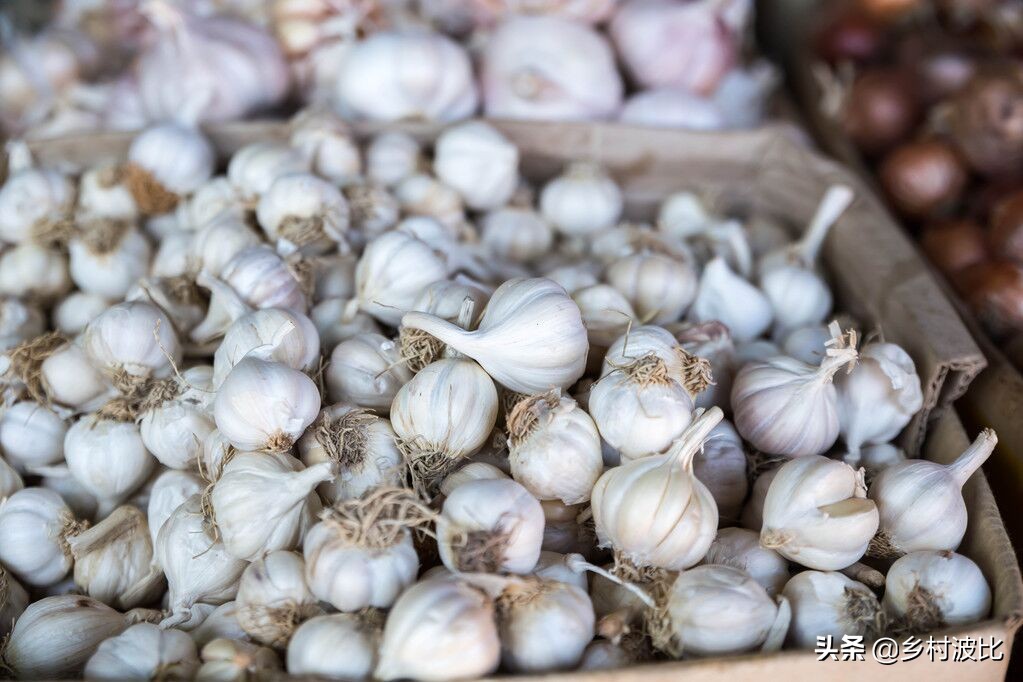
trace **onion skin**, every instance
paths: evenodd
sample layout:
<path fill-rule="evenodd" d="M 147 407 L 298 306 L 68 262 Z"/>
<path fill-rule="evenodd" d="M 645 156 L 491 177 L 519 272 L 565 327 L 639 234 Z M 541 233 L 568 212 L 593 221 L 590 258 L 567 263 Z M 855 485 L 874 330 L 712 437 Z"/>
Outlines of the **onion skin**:
<path fill-rule="evenodd" d="M 961 153 L 973 169 L 982 174 L 995 177 L 1019 174 L 1023 167 L 1023 81 L 1017 73 L 1003 72 L 995 74 L 980 74 L 973 78 L 964 90 L 954 100 L 951 118 L 954 139 Z"/>
<path fill-rule="evenodd" d="M 863 152 L 873 155 L 882 153 L 909 137 L 921 117 L 921 112 L 913 81 L 902 69 L 873 69 L 862 73 L 854 82 L 849 92 L 843 118 L 843 126 L 846 132 Z"/>
<path fill-rule="evenodd" d="M 1015 263 L 1005 260 L 999 260 L 977 265 L 969 268 L 956 278 L 965 299 L 980 320 L 993 335 L 1000 336 L 1016 331 L 1023 330 L 1023 270 Z"/>
<path fill-rule="evenodd" d="M 931 139 L 907 143 L 897 148 L 885 158 L 879 170 L 881 182 L 891 200 L 902 213 L 917 218 L 936 216 L 955 209 L 960 201 L 968 179 L 966 169 L 953 148 L 940 140 Z"/>
<path fill-rule="evenodd" d="M 923 230 L 920 240 L 922 249 L 937 268 L 947 275 L 953 275 L 987 260 L 988 254 L 984 230 L 975 221 L 965 220 L 953 220 L 936 223 L 928 226 Z"/>
<path fill-rule="evenodd" d="M 1023 188 L 1009 195 L 997 204 L 991 216 L 988 238 L 992 253 L 1023 263 Z"/>
<path fill-rule="evenodd" d="M 860 12 L 845 7 L 842 12 L 832 18 L 817 29 L 815 37 L 815 50 L 818 56 L 831 64 L 845 62 L 864 63 L 874 60 L 883 49 L 885 42 L 884 35 L 875 21 Z"/>

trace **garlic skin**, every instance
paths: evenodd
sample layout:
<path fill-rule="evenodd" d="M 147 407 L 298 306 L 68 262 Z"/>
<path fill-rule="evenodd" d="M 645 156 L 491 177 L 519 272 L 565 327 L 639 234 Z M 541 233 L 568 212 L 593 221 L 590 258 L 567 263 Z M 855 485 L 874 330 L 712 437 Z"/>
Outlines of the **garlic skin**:
<path fill-rule="evenodd" d="M 298 371 L 309 372 L 315 368 L 320 352 L 320 338 L 315 326 L 309 318 L 299 312 L 280 308 L 263 308 L 249 313 L 234 321 L 228 329 L 214 354 L 212 386 L 219 388 L 232 369 L 244 358 L 249 357 L 280 363 Z"/>
<path fill-rule="evenodd" d="M 94 367 L 81 345 L 77 342 L 64 345 L 44 360 L 40 369 L 43 386 L 48 397 L 56 403 L 68 406 L 80 411 L 86 411 L 100 407 L 110 389 L 100 372 Z"/>
<path fill-rule="evenodd" d="M 412 374 L 401 360 L 396 343 L 378 333 L 362 333 L 339 343 L 331 353 L 329 363 L 324 374 L 329 399 L 334 402 L 346 402 L 379 413 L 388 413 L 398 390 L 412 378 Z"/>
<path fill-rule="evenodd" d="M 60 251 L 30 242 L 23 242 L 0 253 L 0 295 L 24 297 L 34 301 L 46 303 L 59 298 L 71 288 L 66 258 Z"/>
<path fill-rule="evenodd" d="M 133 377 L 152 378 L 164 378 L 172 374 L 172 363 L 180 363 L 182 351 L 172 323 L 160 309 L 149 303 L 136 301 L 116 304 L 107 309 L 87 326 L 82 338 L 82 346 L 90 362 L 106 374 L 114 374 L 122 371 Z"/>
<path fill-rule="evenodd" d="M 191 680 L 200 666 L 195 644 L 187 634 L 173 629 L 164 630 L 153 624 L 143 622 L 131 626 L 121 633 L 102 642 L 86 664 L 84 675 L 86 680 L 152 679 Z"/>
<path fill-rule="evenodd" d="M 92 414 L 80 420 L 68 429 L 64 443 L 65 458 L 72 476 L 100 502 L 99 516 L 104 516 L 121 502 L 126 499 L 146 481 L 156 465 L 156 461 L 146 449 L 142 441 L 138 427 L 135 423 L 115 421 Z"/>
<path fill-rule="evenodd" d="M 871 642 L 883 633 L 886 624 L 880 603 L 868 586 L 835 572 L 804 571 L 795 575 L 786 583 L 783 593 L 790 603 L 792 610 L 792 620 L 787 639 L 790 645 L 804 649 L 811 649 L 816 646 L 819 636 L 830 636 L 840 641 L 844 636 L 862 636 L 865 642 Z"/>
<path fill-rule="evenodd" d="M 278 176 L 259 200 L 256 209 L 256 216 L 259 224 L 269 239 L 277 244 L 277 250 L 285 256 L 299 250 L 317 253 L 327 251 L 341 243 L 346 249 L 345 236 L 349 223 L 349 211 L 347 201 L 341 191 L 330 182 L 309 173 L 296 173 Z"/>
<path fill-rule="evenodd" d="M 252 357 L 244 357 L 230 371 L 217 391 L 213 404 L 213 413 L 217 428 L 239 450 L 248 451 L 265 449 L 275 453 L 288 451 L 316 417 L 320 408 L 319 392 L 314 382 L 304 373 L 277 362 L 270 362 Z"/>
<path fill-rule="evenodd" d="M 743 527 L 759 533 L 763 526 L 763 508 L 770 485 L 780 468 L 776 466 L 758 475 L 753 485 L 748 499 L 743 508 L 741 519 Z"/>
<path fill-rule="evenodd" d="M 848 372 L 835 377 L 842 437 L 849 449 L 855 451 L 866 445 L 886 443 L 894 439 L 923 405 L 923 394 L 919 377 L 912 359 L 901 347 L 890 343 L 870 343 L 859 351 L 859 362 Z"/>
<path fill-rule="evenodd" d="M 454 489 L 446 499 L 436 523 L 437 542 L 442 562 L 451 571 L 528 573 L 536 566 L 541 548 L 545 521 L 542 506 L 524 487 L 509 478 L 466 482 Z"/>
<path fill-rule="evenodd" d="M 694 565 L 702 559 L 714 538 L 718 523 L 718 514 L 715 502 L 709 491 L 693 474 L 693 459 L 710 432 L 723 417 L 719 408 L 712 408 L 697 417 L 666 454 L 644 457 L 607 470 L 595 484 L 591 497 L 592 512 L 600 545 L 612 547 L 635 566 L 682 570 Z"/>
<path fill-rule="evenodd" d="M 9 497 L 18 491 L 24 488 L 24 483 L 21 477 L 16 470 L 11 467 L 1 456 L 0 458 L 0 500 Z"/>
<path fill-rule="evenodd" d="M 237 592 L 238 582 L 248 562 L 236 558 L 226 550 L 223 543 L 214 539 L 208 532 L 200 493 L 190 497 L 173 512 L 160 529 L 155 546 L 155 560 L 167 577 L 168 589 L 167 607 L 170 614 L 163 624 L 168 627 L 185 622 L 191 617 L 193 608 L 199 603 L 218 605 L 233 600 Z"/>
<path fill-rule="evenodd" d="M 568 236 L 579 236 L 592 235 L 611 228 L 619 221 L 623 210 L 624 202 L 620 188 L 600 167 L 590 163 L 578 162 L 569 165 L 563 173 L 545 184 L 540 196 L 540 210 L 544 218 L 550 222 L 559 233 Z"/>
<path fill-rule="evenodd" d="M 58 414 L 32 401 L 18 401 L 6 408 L 0 416 L 0 447 L 7 461 L 22 473 L 30 472 L 34 469 L 60 463 L 64 458 L 64 438 L 67 431 L 67 424 Z"/>
<path fill-rule="evenodd" d="M 507 203 L 517 187 L 519 154 L 518 149 L 493 127 L 482 121 L 472 121 L 447 128 L 438 138 L 435 145 L 433 168 L 438 178 L 459 192 L 469 207 L 475 210 L 488 210 L 500 207 Z"/>
<path fill-rule="evenodd" d="M 11 149 L 12 160 L 9 177 L 0 186 L 0 241 L 16 244 L 24 243 L 36 237 L 42 237 L 66 218 L 73 208 L 75 193 L 74 185 L 67 176 L 54 169 L 37 168 L 31 165 L 31 159 L 27 147 L 20 150 Z M 28 158 L 23 159 L 15 158 L 23 151 Z M 22 160 L 26 165 L 17 167 Z"/>
<path fill-rule="evenodd" d="M 150 535 L 154 548 L 160 530 L 177 508 L 192 496 L 203 492 L 207 484 L 197 475 L 190 472 L 174 470 L 168 470 L 161 473 L 154 482 L 150 492 L 146 516 Z"/>
<path fill-rule="evenodd" d="M 542 120 L 597 120 L 609 118 L 617 111 L 622 99 L 623 86 L 610 45 L 599 33 L 584 24 L 553 16 L 517 16 L 504 21 L 488 39 L 482 55 L 481 74 L 485 113 L 487 117 Z"/>
<path fill-rule="evenodd" d="M 512 391 L 530 395 L 558 388 L 567 388 L 581 377 L 585 369 L 588 339 L 578 308 L 561 286 L 546 278 L 516 279 L 506 281 L 494 291 L 476 330 L 469 331 L 424 313 L 408 312 L 402 319 L 402 326 L 428 332 L 451 348 L 476 360 L 498 383 Z"/>
<path fill-rule="evenodd" d="M 324 462 L 304 469 L 299 461 L 287 454 L 262 452 L 240 452 L 227 462 L 211 493 L 210 501 L 225 549 L 236 558 L 253 561 L 271 551 L 293 549 L 299 545 L 304 532 L 312 523 L 321 506 L 315 491 L 317 485 L 334 477 L 337 466 L 332 462 Z"/>
<path fill-rule="evenodd" d="M 773 550 L 761 547 L 758 532 L 741 528 L 724 528 L 719 530 L 701 564 L 725 565 L 743 571 L 764 588 L 769 596 L 774 597 L 782 592 L 790 580 L 787 560 Z M 792 596 L 786 595 L 792 602 Z"/>
<path fill-rule="evenodd" d="M 80 595 L 64 595 L 47 597 L 30 604 L 15 624 L 4 650 L 4 660 L 18 679 L 65 679 L 79 676 L 87 661 L 103 641 L 122 632 L 129 625 L 124 616 L 99 601 Z"/>
<path fill-rule="evenodd" d="M 389 613 L 379 650 L 379 662 L 372 677 L 383 680 L 410 678 L 430 682 L 474 678 L 487 675 L 495 671 L 500 661 L 500 642 L 494 617 L 495 613 L 494 603 L 483 591 L 452 578 L 438 578 L 421 581 L 404 592 Z"/>
<path fill-rule="evenodd" d="M 375 239 L 368 244 L 356 267 L 356 298 L 359 308 L 384 324 L 395 327 L 402 321 L 402 315 L 405 311 L 410 310 L 423 288 L 432 283 L 447 278 L 447 267 L 442 257 L 424 242 L 403 232 L 389 232 Z"/>
<path fill-rule="evenodd" d="M 693 263 L 673 257 L 663 253 L 633 253 L 610 263 L 605 275 L 608 282 L 626 297 L 640 319 L 652 324 L 661 324 L 678 321 L 696 298 L 698 291 L 697 274 Z"/>
<path fill-rule="evenodd" d="M 927 632 L 943 628 L 970 624 L 984 619 L 990 612 L 992 601 L 991 590 L 979 567 L 966 556 L 947 551 L 922 551 L 911 553 L 897 560 L 887 573 L 882 604 L 887 614 L 897 623 L 902 624 L 914 632 Z"/>
<path fill-rule="evenodd" d="M 722 420 L 711 432 L 700 451 L 694 459 L 694 474 L 710 491 L 718 507 L 720 520 L 734 522 L 738 520 L 748 491 L 747 468 L 747 461 L 741 438 L 732 426 L 727 420 Z"/>
<path fill-rule="evenodd" d="M 357 43 L 347 52 L 338 77 L 335 93 L 344 116 L 357 120 L 380 121 L 396 121 L 404 119 L 420 119 L 443 122 L 454 121 L 468 117 L 476 110 L 478 100 L 469 58 L 463 48 L 443 35 L 425 30 L 410 28 L 405 30 L 378 32 Z"/>
<path fill-rule="evenodd" d="M 735 654 L 757 650 L 772 651 L 781 649 L 791 616 L 790 606 L 784 597 L 775 602 L 758 583 L 742 571 L 729 566 L 705 565 L 683 571 L 673 583 L 664 608 L 669 623 L 667 631 L 655 636 L 655 646 L 676 658 Z"/>
<path fill-rule="evenodd" d="M 701 276 L 698 293 L 689 312 L 689 318 L 697 322 L 720 321 L 728 327 L 732 337 L 739 342 L 749 341 L 758 338 L 770 328 L 773 318 L 773 311 L 770 303 L 760 290 L 732 271 L 724 259 L 717 257 L 707 263 Z"/>
<path fill-rule="evenodd" d="M 281 670 L 281 661 L 272 649 L 236 639 L 217 638 L 204 645 L 201 651 L 202 664 L 196 676 L 196 680 L 232 682 L 241 682 L 250 678 L 274 673 Z"/>
<path fill-rule="evenodd" d="M 79 179 L 78 194 L 78 211 L 85 215 L 114 220 L 133 221 L 139 217 L 139 209 L 120 169 L 115 164 L 101 164 L 85 170 Z"/>
<path fill-rule="evenodd" d="M 298 150 L 285 144 L 274 142 L 253 142 L 241 148 L 232 156 L 227 168 L 227 177 L 242 201 L 254 205 L 262 195 L 266 193 L 276 179 L 287 174 L 309 172 L 309 162 Z"/>
<path fill-rule="evenodd" d="M 71 336 L 77 335 L 85 329 L 89 322 L 109 307 L 110 303 L 104 298 L 100 296 L 79 291 L 70 294 L 55 305 L 52 312 L 53 326 L 62 333 Z"/>
<path fill-rule="evenodd" d="M 54 491 L 42 488 L 25 488 L 0 501 L 0 562 L 20 580 L 29 585 L 43 587 L 58 583 L 71 569 L 73 560 L 65 538 L 80 531 L 80 527 L 62 498 Z"/>
<path fill-rule="evenodd" d="M 215 153 L 211 144 L 196 128 L 171 122 L 159 124 L 148 128 L 134 138 L 128 152 L 128 164 L 125 171 L 127 185 L 140 211 L 147 215 L 163 214 L 175 209 L 179 201 L 196 190 L 212 177 L 215 163 Z"/>
<path fill-rule="evenodd" d="M 300 554 L 288 551 L 274 551 L 248 565 L 240 578 L 236 600 L 237 617 L 242 629 L 257 642 L 270 646 L 284 647 L 299 623 L 319 611 L 316 600 L 305 583 L 305 565 Z"/>
<path fill-rule="evenodd" d="M 300 625 L 288 643 L 286 663 L 289 675 L 308 675 L 331 679 L 362 680 L 371 678 L 377 662 L 377 641 L 381 633 L 363 617 L 353 614 L 332 614 L 313 618 Z"/>
<path fill-rule="evenodd" d="M 969 447 L 952 463 L 943 465 L 921 459 L 906 460 L 889 466 L 878 473 L 871 484 L 868 495 L 877 505 L 880 521 L 878 533 L 870 549 L 871 554 L 884 557 L 890 557 L 923 550 L 956 550 L 965 535 L 968 519 L 967 508 L 960 489 L 991 455 L 998 439 L 992 429 L 984 429 Z"/>
<path fill-rule="evenodd" d="M 177 396 L 143 412 L 139 423 L 140 437 L 147 450 L 163 465 L 173 469 L 191 469 L 196 467 L 202 442 L 216 427 L 209 410 L 215 394 L 212 383 L 212 367 L 200 365 L 186 370 L 180 375 L 180 384 L 175 387 L 179 392 Z"/>
<path fill-rule="evenodd" d="M 417 172 L 421 158 L 421 149 L 419 143 L 409 134 L 397 131 L 389 131 L 374 136 L 366 149 L 366 175 L 373 182 L 386 187 L 392 187 L 407 177 Z"/>
<path fill-rule="evenodd" d="M 481 242 L 485 250 L 493 259 L 521 263 L 526 263 L 536 260 L 548 253 L 554 241 L 554 232 L 549 222 L 533 209 L 507 206 L 489 212 L 481 219 Z"/>
<path fill-rule="evenodd" d="M 593 606 L 585 589 L 564 582 L 542 580 L 535 582 L 511 583 L 497 600 L 499 633 L 502 647 L 502 664 L 511 671 L 540 673 L 575 668 L 581 659 L 584 650 L 592 639 L 595 626 Z"/>
<path fill-rule="evenodd" d="M 512 477 L 539 500 L 557 499 L 568 505 L 586 502 L 595 483 L 603 472 L 600 437 L 593 420 L 569 397 L 553 392 L 546 395 L 532 397 L 518 403 L 508 418 L 509 455 Z"/>
<path fill-rule="evenodd" d="M 362 170 L 362 164 L 358 145 L 351 137 L 345 123 L 335 114 L 327 109 L 307 108 L 298 112 L 289 123 L 291 130 L 290 143 L 308 159 L 311 170 L 334 185 L 342 187 L 358 181 Z"/>
<path fill-rule="evenodd" d="M 764 502 L 761 544 L 808 568 L 819 570 L 838 570 L 853 564 L 863 556 L 878 527 L 879 519 L 878 508 L 872 500 L 867 499 L 862 473 L 854 470 L 844 463 L 816 455 L 797 458 L 783 465 L 774 477 Z"/>

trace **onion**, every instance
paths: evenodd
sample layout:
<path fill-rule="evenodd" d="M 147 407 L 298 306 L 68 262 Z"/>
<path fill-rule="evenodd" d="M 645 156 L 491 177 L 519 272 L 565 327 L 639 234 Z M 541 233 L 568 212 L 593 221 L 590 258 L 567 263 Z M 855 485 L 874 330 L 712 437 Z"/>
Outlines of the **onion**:
<path fill-rule="evenodd" d="M 946 275 L 958 273 L 969 267 L 985 261 L 988 258 L 984 232 L 978 224 L 970 220 L 962 219 L 935 223 L 925 228 L 920 239 L 922 249 L 931 261 Z"/>
<path fill-rule="evenodd" d="M 912 32 L 899 46 L 898 60 L 915 75 L 922 100 L 933 103 L 951 97 L 961 91 L 976 73 L 980 56 L 976 45 L 966 40 L 961 40 L 940 30 Z"/>
<path fill-rule="evenodd" d="M 955 98 L 952 111 L 952 125 L 954 138 L 961 153 L 975 170 L 986 175 L 994 176 L 1018 173 L 1023 167 L 1023 84 L 1017 75 L 1008 73 L 980 74 L 972 79 L 965 89 Z"/>
<path fill-rule="evenodd" d="M 844 8 L 841 12 L 817 29 L 815 37 L 815 50 L 818 56 L 830 63 L 835 64 L 849 61 L 861 63 L 873 60 L 882 49 L 884 42 L 884 35 L 874 20 L 853 8 Z"/>
<path fill-rule="evenodd" d="M 989 242 L 993 253 L 1023 263 L 1023 190 L 1019 190 L 1004 198 L 996 205 L 991 217 L 989 235 Z"/>
<path fill-rule="evenodd" d="M 921 116 L 913 82 L 904 71 L 897 69 L 875 69 L 862 72 L 854 82 L 849 91 L 843 117 L 844 130 L 862 150 L 870 155 L 885 151 L 904 139 L 912 132 Z"/>
<path fill-rule="evenodd" d="M 1015 330 L 1023 330 L 1023 268 L 1009 261 L 1001 260 L 977 265 L 967 269 L 957 280 L 966 300 L 982 323 L 995 335 L 1003 335 Z"/>
<path fill-rule="evenodd" d="M 886 157 L 880 168 L 879 174 L 883 187 L 898 209 L 909 216 L 922 217 L 937 215 L 955 208 L 961 199 L 968 178 L 966 170 L 952 147 L 941 141 L 932 139 L 907 143 L 897 148 Z"/>

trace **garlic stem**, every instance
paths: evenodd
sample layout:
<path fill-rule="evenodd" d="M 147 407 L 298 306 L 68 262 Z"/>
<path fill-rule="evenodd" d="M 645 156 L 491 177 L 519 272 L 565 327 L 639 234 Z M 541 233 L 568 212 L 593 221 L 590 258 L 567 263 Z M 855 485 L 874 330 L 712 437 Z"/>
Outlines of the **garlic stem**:
<path fill-rule="evenodd" d="M 947 468 L 961 488 L 972 475 L 988 458 L 992 453 L 998 441 L 997 436 L 993 429 L 987 428 L 981 432 L 970 446 L 957 458 Z"/>
<path fill-rule="evenodd" d="M 338 474 L 338 463 L 332 460 L 315 464 L 288 477 L 285 485 L 291 490 L 304 495 L 321 483 L 333 480 Z"/>
<path fill-rule="evenodd" d="M 858 562 L 838 571 L 845 576 L 862 583 L 872 589 L 878 589 L 884 586 L 885 581 L 885 577 L 883 573 L 864 564 Z"/>
<path fill-rule="evenodd" d="M 633 593 L 639 599 L 649 608 L 656 608 L 656 602 L 640 587 L 630 582 L 624 580 L 600 567 L 586 561 L 582 555 L 574 553 L 565 556 L 565 563 L 568 568 L 576 573 L 591 572 L 617 584 Z"/>
<path fill-rule="evenodd" d="M 843 335 L 837 322 L 833 322 L 828 326 L 833 338 L 826 343 L 826 354 L 821 363 L 817 376 L 824 383 L 830 382 L 834 376 L 839 370 L 856 362 L 858 358 L 858 352 L 856 348 L 857 333 L 851 329 L 847 334 Z"/>
<path fill-rule="evenodd" d="M 686 471 L 693 472 L 693 461 L 696 455 L 702 448 L 704 441 L 708 438 L 710 433 L 724 417 L 723 412 L 720 408 L 715 406 L 696 415 L 692 422 L 675 442 L 667 452 L 667 456 L 673 465 L 680 464 Z"/>
<path fill-rule="evenodd" d="M 808 267 L 813 267 L 817 260 L 821 248 L 831 228 L 838 220 L 854 199 L 854 194 L 851 188 L 843 185 L 837 185 L 832 187 L 827 191 L 803 236 L 793 247 L 793 254 Z"/>
<path fill-rule="evenodd" d="M 449 347 L 456 345 L 462 346 L 458 349 L 463 351 L 475 345 L 472 336 L 459 326 L 430 314 L 416 311 L 412 311 L 404 314 L 402 318 L 402 327 L 417 329 L 427 332 Z"/>

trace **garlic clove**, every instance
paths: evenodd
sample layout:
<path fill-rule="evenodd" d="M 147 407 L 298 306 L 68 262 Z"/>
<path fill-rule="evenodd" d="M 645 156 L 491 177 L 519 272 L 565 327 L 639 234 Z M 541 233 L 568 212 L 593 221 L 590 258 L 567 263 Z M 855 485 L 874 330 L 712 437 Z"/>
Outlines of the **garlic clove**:
<path fill-rule="evenodd" d="M 173 470 L 167 470 L 160 474 L 154 481 L 147 506 L 147 524 L 152 542 L 155 547 L 159 531 L 177 508 L 193 495 L 200 494 L 204 491 L 206 484 L 199 476 L 190 472 Z"/>
<path fill-rule="evenodd" d="M 368 244 L 356 268 L 356 282 L 358 307 L 386 325 L 397 326 L 406 310 L 410 310 L 424 287 L 447 277 L 447 267 L 442 258 L 425 242 L 403 232 L 389 232 L 375 239 Z"/>
<path fill-rule="evenodd" d="M 61 463 L 64 458 L 64 437 L 67 431 L 67 423 L 54 411 L 32 401 L 19 401 L 7 407 L 0 417 L 0 445 L 7 460 L 17 469 L 22 472 L 30 472 L 38 468 Z"/>

